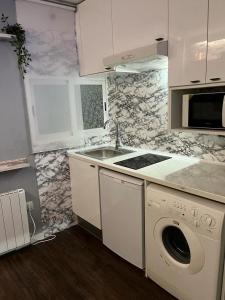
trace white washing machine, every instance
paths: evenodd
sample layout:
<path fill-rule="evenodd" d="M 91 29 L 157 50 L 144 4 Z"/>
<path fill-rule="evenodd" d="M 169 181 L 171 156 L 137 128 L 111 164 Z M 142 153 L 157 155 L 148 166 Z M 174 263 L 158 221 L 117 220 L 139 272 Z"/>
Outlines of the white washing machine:
<path fill-rule="evenodd" d="M 167 291 L 179 299 L 184 300 L 215 300 L 220 299 L 222 286 L 222 270 L 224 259 L 224 243 L 222 239 L 224 229 L 225 205 L 205 199 L 154 184 L 150 184 L 147 189 L 146 214 L 146 275 Z"/>

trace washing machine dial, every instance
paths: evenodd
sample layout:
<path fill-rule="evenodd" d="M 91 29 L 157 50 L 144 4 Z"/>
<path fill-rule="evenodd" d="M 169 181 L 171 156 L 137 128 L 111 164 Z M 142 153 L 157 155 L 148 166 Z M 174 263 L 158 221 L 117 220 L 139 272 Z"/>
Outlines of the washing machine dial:
<path fill-rule="evenodd" d="M 205 221 L 208 226 L 211 226 L 212 224 L 212 218 L 211 217 L 207 217 Z"/>
<path fill-rule="evenodd" d="M 201 222 L 205 227 L 214 228 L 216 224 L 216 223 L 215 219 L 210 215 L 206 214 L 201 217 Z"/>

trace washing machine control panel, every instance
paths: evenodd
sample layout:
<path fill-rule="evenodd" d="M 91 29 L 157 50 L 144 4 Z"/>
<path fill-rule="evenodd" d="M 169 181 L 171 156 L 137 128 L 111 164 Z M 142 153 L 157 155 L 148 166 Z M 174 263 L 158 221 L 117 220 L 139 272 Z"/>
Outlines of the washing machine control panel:
<path fill-rule="evenodd" d="M 203 234 L 208 236 L 214 239 L 220 238 L 222 229 L 224 214 L 218 210 L 211 209 L 210 207 L 207 207 L 207 201 L 210 202 L 209 200 L 205 200 L 206 204 L 205 205 L 204 200 L 198 201 L 195 205 L 195 202 L 180 198 L 176 197 L 169 197 L 166 194 L 165 197 L 159 197 L 151 202 L 151 206 L 161 210 L 164 217 L 172 217 L 179 222 L 183 222 L 190 226 L 196 231 Z M 202 198 L 196 197 L 197 200 Z"/>
<path fill-rule="evenodd" d="M 184 204 L 180 201 L 174 201 L 171 208 L 171 204 L 168 206 L 170 206 L 169 210 L 173 215 L 181 217 L 183 220 L 197 228 L 208 231 L 209 233 L 213 234 L 214 231 L 216 231 L 216 220 L 213 214 L 214 213 L 208 213 L 207 209 L 201 207 L 197 207 L 186 204 Z"/>

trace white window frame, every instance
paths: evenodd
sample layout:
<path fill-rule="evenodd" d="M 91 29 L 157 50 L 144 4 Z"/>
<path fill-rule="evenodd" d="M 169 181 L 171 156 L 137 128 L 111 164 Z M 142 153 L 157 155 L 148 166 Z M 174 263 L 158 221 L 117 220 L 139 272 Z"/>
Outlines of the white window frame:
<path fill-rule="evenodd" d="M 77 88 L 81 85 L 102 85 L 103 97 L 103 101 L 104 123 L 108 118 L 108 102 L 106 90 L 106 78 L 94 79 L 77 77 L 79 78 L 63 77 L 39 76 L 26 76 L 24 81 L 28 114 L 29 120 L 31 137 L 33 152 L 38 152 L 54 150 L 79 146 L 83 144 L 85 138 L 96 136 L 100 137 L 106 134 L 107 130 L 103 128 L 96 128 L 84 130 L 83 125 L 82 105 L 80 95 L 76 93 L 81 90 Z M 70 108 L 71 128 L 71 132 L 62 132 L 54 134 L 50 134 L 42 135 L 38 133 L 38 126 L 35 109 L 35 100 L 33 92 L 33 86 L 39 83 L 43 85 L 56 84 L 63 84 L 67 83 Z"/>

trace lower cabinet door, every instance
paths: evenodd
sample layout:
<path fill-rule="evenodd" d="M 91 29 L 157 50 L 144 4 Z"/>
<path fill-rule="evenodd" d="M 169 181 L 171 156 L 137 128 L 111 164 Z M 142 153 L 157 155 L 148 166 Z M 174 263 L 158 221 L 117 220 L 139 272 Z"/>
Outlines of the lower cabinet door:
<path fill-rule="evenodd" d="M 74 213 L 91 224 L 100 229 L 101 229 L 100 207 L 99 186 L 98 170 L 98 166 L 81 160 L 69 157 L 71 179 L 72 193 L 72 201 L 73 209 Z"/>

